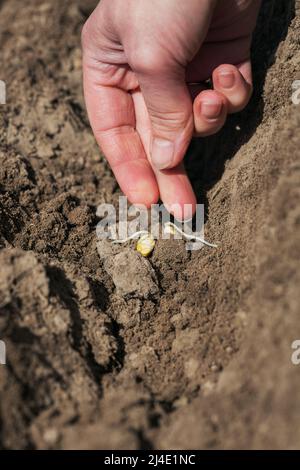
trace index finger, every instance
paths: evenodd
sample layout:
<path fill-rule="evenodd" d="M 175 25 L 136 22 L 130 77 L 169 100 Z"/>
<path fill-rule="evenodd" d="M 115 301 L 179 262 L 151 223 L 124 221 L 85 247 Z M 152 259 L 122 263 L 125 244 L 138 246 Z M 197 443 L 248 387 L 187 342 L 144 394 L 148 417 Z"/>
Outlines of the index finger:
<path fill-rule="evenodd" d="M 109 75 L 115 77 L 118 73 L 118 66 L 102 64 L 94 59 L 90 58 L 88 54 L 84 54 L 83 65 L 84 92 L 88 115 L 96 139 L 107 159 L 122 190 L 132 204 L 143 204 L 148 207 L 152 204 L 157 202 L 159 194 L 155 176 L 149 163 L 141 140 L 136 128 L 135 110 L 131 94 L 116 83 L 111 84 L 107 74 L 103 73 L 101 65 L 109 68 Z"/>

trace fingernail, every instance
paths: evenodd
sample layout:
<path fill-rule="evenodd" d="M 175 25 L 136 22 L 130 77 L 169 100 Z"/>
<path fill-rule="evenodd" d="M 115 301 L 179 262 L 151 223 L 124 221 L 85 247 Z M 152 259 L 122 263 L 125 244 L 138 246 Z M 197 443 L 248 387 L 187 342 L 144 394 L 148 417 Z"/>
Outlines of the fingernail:
<path fill-rule="evenodd" d="M 154 166 L 159 169 L 165 169 L 171 166 L 173 162 L 174 154 L 175 147 L 173 142 L 159 138 L 154 138 L 152 144 L 151 160 Z"/>
<path fill-rule="evenodd" d="M 222 103 L 206 102 L 202 102 L 201 105 L 201 111 L 206 118 L 211 119 L 218 118 L 221 113 L 222 107 Z"/>
<path fill-rule="evenodd" d="M 173 215 L 176 220 L 181 221 L 189 222 L 189 221 L 193 220 L 193 216 L 195 211 L 195 204 L 184 204 L 174 203 L 172 204 L 164 203 L 164 205 L 166 209 L 169 213 Z"/>
<path fill-rule="evenodd" d="M 222 87 L 226 89 L 229 89 L 233 87 L 235 82 L 235 74 L 231 71 L 224 71 L 219 74 L 219 82 Z"/>

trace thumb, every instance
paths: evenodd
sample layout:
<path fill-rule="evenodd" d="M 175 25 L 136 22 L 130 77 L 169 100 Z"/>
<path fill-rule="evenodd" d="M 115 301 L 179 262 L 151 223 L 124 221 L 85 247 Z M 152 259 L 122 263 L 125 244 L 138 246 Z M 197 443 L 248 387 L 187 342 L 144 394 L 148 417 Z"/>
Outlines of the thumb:
<path fill-rule="evenodd" d="M 194 129 L 193 110 L 191 98 L 185 82 L 185 71 L 177 66 L 174 71 L 174 67 L 158 67 L 156 63 L 156 67 L 151 67 L 151 70 L 138 73 L 138 80 L 146 104 L 150 119 L 152 132 L 150 154 L 153 167 L 161 170 L 177 166 L 183 158 L 192 137 Z"/>

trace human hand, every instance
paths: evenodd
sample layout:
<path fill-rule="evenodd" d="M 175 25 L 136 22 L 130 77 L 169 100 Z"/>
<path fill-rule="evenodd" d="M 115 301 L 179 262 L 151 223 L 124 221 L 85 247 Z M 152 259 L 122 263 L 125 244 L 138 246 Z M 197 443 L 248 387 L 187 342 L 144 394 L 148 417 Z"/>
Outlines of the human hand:
<path fill-rule="evenodd" d="M 133 204 L 143 204 L 149 207 L 160 197 L 166 207 L 178 218 L 190 218 L 195 210 L 196 199 L 182 162 L 185 153 L 193 135 L 206 136 L 216 133 L 224 124 L 228 113 L 238 112 L 248 104 L 252 90 L 252 79 L 250 57 L 251 39 L 261 0 L 102 0 L 85 24 L 82 35 L 85 100 L 89 117 L 94 134 L 110 165 L 122 190 Z M 213 90 L 207 90 L 203 82 L 212 77 Z M 183 212 L 184 205 L 190 205 L 190 210 Z"/>

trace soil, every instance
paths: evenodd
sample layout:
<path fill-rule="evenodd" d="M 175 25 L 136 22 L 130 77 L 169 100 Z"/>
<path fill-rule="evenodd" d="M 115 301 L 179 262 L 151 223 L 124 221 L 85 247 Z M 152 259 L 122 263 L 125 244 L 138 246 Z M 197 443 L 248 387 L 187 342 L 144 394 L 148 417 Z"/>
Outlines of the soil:
<path fill-rule="evenodd" d="M 300 448 L 300 367 L 291 364 L 292 342 L 300 337 L 299 307 L 300 211 L 299 201 L 300 175 L 300 107 L 292 103 L 292 82 L 300 77 L 300 3 L 289 0 L 265 0 L 253 46 L 255 93 L 246 111 L 230 118 L 225 128 L 216 136 L 192 143 L 187 164 L 200 201 L 206 204 L 206 238 L 219 242 L 220 248 L 186 252 L 183 240 L 159 240 L 149 261 L 141 265 L 132 247 L 118 247 L 118 253 L 100 257 L 96 245 L 96 207 L 103 202 L 117 202 L 120 191 L 94 140 L 87 119 L 82 95 L 80 30 L 96 1 L 68 0 L 2 0 L 0 4 L 1 77 L 7 83 L 7 104 L 0 106 L 0 337 L 7 344 L 7 365 L 0 365 L 0 447 L 4 449 L 135 449 Z M 145 275 L 145 283 L 139 282 L 138 271 Z M 126 265 L 131 266 L 125 279 Z"/>

